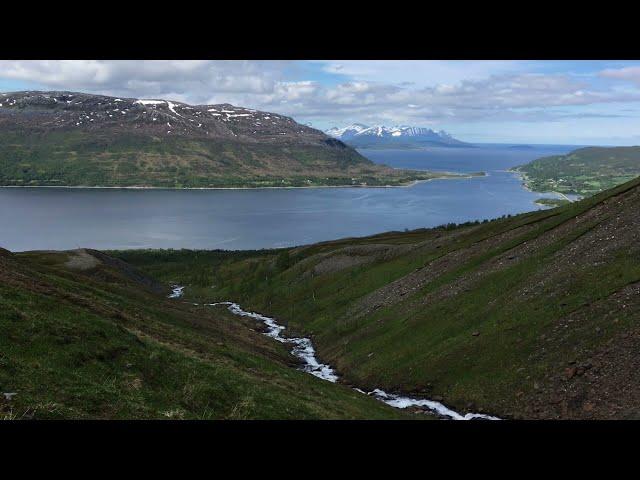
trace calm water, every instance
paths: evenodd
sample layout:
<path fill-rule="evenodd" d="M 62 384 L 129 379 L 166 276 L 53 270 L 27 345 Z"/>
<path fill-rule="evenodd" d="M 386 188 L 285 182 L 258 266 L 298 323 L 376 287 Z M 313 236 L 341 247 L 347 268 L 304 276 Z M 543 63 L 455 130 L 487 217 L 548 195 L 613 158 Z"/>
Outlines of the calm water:
<path fill-rule="evenodd" d="M 14 251 L 87 247 L 100 249 L 165 248 L 253 249 L 296 245 L 342 237 L 366 235 L 385 231 L 434 226 L 446 223 L 488 218 L 538 209 L 534 200 L 543 196 L 522 189 L 519 178 L 503 170 L 538 157 L 570 151 L 575 147 L 549 147 L 519 150 L 493 146 L 469 149 L 434 149 L 419 151 L 362 151 L 373 160 L 397 167 L 465 172 L 488 171 L 489 177 L 461 180 L 438 180 L 418 184 L 410 188 L 357 188 L 234 190 L 148 190 L 29 188 L 0 188 L 0 246 Z"/>

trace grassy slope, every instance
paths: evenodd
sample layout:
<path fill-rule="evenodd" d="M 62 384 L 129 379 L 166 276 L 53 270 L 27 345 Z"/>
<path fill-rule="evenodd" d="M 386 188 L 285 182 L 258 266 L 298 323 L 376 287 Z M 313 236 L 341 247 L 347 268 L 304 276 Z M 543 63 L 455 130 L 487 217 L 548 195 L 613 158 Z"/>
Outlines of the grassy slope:
<path fill-rule="evenodd" d="M 348 239 L 286 250 L 254 252 L 127 251 L 117 255 L 164 280 L 179 280 L 190 285 L 193 298 L 232 299 L 253 309 L 278 316 L 293 329 L 313 335 L 322 358 L 334 364 L 348 380 L 358 384 L 439 395 L 458 408 L 472 407 L 506 416 L 537 418 L 637 418 L 640 395 L 639 379 L 611 380 L 630 357 L 618 338 L 635 338 L 640 309 L 640 295 L 632 295 L 640 286 L 640 259 L 637 241 L 640 181 L 634 181 L 577 203 L 480 224 L 401 233 L 395 232 L 366 238 Z"/>
<path fill-rule="evenodd" d="M 565 205 L 569 203 L 570 203 L 570 201 L 565 199 L 547 198 L 536 199 L 535 203 L 541 205 L 545 206 L 554 207 Z"/>
<path fill-rule="evenodd" d="M 0 185 L 95 186 L 149 186 L 174 188 L 223 187 L 311 186 L 360 184 L 375 185 L 397 185 L 420 179 L 427 179 L 442 176 L 431 173 L 394 170 L 371 163 L 352 149 L 315 145 L 294 145 L 288 146 L 175 137 L 164 138 L 108 132 L 90 134 L 77 131 L 52 131 L 45 134 L 33 134 L 5 131 L 0 134 Z"/>
<path fill-rule="evenodd" d="M 536 191 L 556 191 L 564 193 L 575 193 L 586 196 L 603 191 L 630 180 L 640 175 L 640 147 L 615 147 L 611 148 L 597 147 L 589 147 L 576 150 L 564 155 L 551 156 L 537 159 L 517 169 L 526 175 L 526 183 L 528 187 Z"/>
<path fill-rule="evenodd" d="M 150 418 L 219 419 L 284 418 L 401 418 L 404 414 L 344 386 L 322 381 L 291 367 L 292 358 L 283 346 L 254 331 L 256 324 L 231 315 L 222 307 L 215 308 L 190 306 L 149 291 L 117 268 L 101 263 L 71 268 L 65 265 L 74 253 L 30 253 L 13 255 L 0 251 L 0 366 L 0 392 L 18 392 L 11 402 L 0 400 L 0 418 L 99 418 L 141 419 Z"/>

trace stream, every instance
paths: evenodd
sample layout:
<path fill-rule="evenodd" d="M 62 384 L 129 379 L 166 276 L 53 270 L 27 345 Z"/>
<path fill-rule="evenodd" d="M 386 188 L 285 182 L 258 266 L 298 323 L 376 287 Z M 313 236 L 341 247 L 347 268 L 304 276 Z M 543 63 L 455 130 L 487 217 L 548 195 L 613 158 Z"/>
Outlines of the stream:
<path fill-rule="evenodd" d="M 210 306 L 225 305 L 231 313 L 240 316 L 250 317 L 261 322 L 266 326 L 267 330 L 264 334 L 282 343 L 292 345 L 291 353 L 302 362 L 300 369 L 323 380 L 336 383 L 339 377 L 331 366 L 318 361 L 311 339 L 304 337 L 284 337 L 282 334 L 285 329 L 283 325 L 278 324 L 275 319 L 257 313 L 244 310 L 236 303 L 230 302 L 218 302 L 204 305 Z M 475 419 L 490 420 L 501 420 L 497 417 L 478 413 L 471 413 L 461 414 L 434 400 L 420 399 L 389 393 L 377 388 L 368 393 L 354 386 L 354 390 L 363 394 L 371 396 L 395 408 L 403 409 L 411 407 L 416 407 L 426 409 L 446 418 L 454 420 L 471 420 Z M 182 297 L 184 288 L 175 284 L 169 297 L 173 299 Z"/>

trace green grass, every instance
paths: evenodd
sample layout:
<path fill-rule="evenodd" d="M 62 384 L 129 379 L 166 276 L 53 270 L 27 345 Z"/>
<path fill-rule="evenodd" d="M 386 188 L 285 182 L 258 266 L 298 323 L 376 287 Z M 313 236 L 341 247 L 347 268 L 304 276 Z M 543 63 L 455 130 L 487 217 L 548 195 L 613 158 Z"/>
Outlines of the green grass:
<path fill-rule="evenodd" d="M 535 191 L 543 192 L 554 191 L 570 194 L 578 194 L 582 196 L 588 196 L 614 187 L 636 178 L 640 173 L 640 147 L 589 147 L 576 150 L 564 155 L 551 156 L 538 159 L 516 169 L 526 175 L 525 182 L 528 187 Z"/>
<path fill-rule="evenodd" d="M 562 370 L 563 364 L 600 344 L 631 325 L 632 311 L 620 312 L 621 321 L 613 325 L 604 315 L 588 313 L 626 285 L 640 280 L 640 262 L 628 253 L 635 243 L 622 243 L 605 263 L 589 259 L 599 251 L 585 251 L 579 262 L 554 271 L 576 242 L 619 214 L 617 201 L 609 201 L 608 210 L 589 220 L 572 223 L 601 202 L 631 191 L 639 185 L 637 180 L 584 200 L 555 208 L 482 223 L 407 232 L 393 232 L 372 237 L 326 242 L 308 247 L 256 252 L 186 251 L 134 251 L 113 253 L 164 281 L 181 281 L 189 286 L 186 294 L 193 299 L 232 300 L 252 309 L 276 316 L 294 331 L 313 336 L 321 358 L 335 365 L 347 380 L 358 385 L 442 395 L 448 403 L 463 410 L 469 402 L 492 413 L 513 414 L 531 392 L 533 385 Z M 414 247 L 358 265 L 316 274 L 313 269 L 332 254 L 340 255 L 344 248 L 366 245 L 386 245 L 392 247 Z M 431 279 L 404 294 L 391 293 L 393 303 L 359 315 L 359 306 L 367 295 L 421 268 L 435 272 Z M 558 322 L 570 313 L 586 312 L 582 324 L 560 336 L 555 332 Z M 535 250 L 508 260 L 509 252 L 539 244 Z M 437 261 L 445 258 L 453 259 L 441 265 Z M 500 268 L 490 266 L 502 258 Z"/>
<path fill-rule="evenodd" d="M 197 307 L 152 294 L 104 264 L 84 273 L 64 269 L 65 254 L 31 253 L 0 259 L 0 366 L 0 392 L 18 392 L 13 400 L 0 405 L 0 419 L 55 419 L 59 418 L 138 419 L 152 418 L 169 419 L 308 419 L 402 418 L 406 415 L 347 387 L 326 382 L 292 368 L 292 358 L 284 346 L 254 331 L 258 325 L 232 315 L 223 308 Z"/>
<path fill-rule="evenodd" d="M 554 207 L 565 205 L 569 203 L 570 203 L 570 201 L 565 199 L 549 198 L 542 198 L 537 200 L 536 199 L 535 203 L 543 206 Z"/>
<path fill-rule="evenodd" d="M 41 134 L 5 131 L 0 133 L 0 185 L 21 186 L 88 186 L 125 187 L 140 186 L 170 188 L 226 188 L 297 187 L 360 185 L 404 185 L 413 181 L 452 176 L 438 173 L 392 169 L 374 164 L 351 149 L 342 149 L 319 145 L 293 145 L 285 147 L 267 144 L 252 144 L 210 139 L 196 139 L 177 137 L 163 138 L 108 131 L 101 134 L 76 131 L 53 131 Z"/>

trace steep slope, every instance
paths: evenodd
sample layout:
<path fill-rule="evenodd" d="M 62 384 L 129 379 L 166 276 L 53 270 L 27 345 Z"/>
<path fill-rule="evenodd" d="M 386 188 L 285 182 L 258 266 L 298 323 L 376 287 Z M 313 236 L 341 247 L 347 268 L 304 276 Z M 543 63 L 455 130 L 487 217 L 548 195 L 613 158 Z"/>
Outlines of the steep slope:
<path fill-rule="evenodd" d="M 212 187 L 231 187 L 404 184 L 413 180 L 433 178 L 428 172 L 400 171 L 372 163 L 342 142 L 284 116 L 230 105 L 192 105 L 164 100 L 141 100 L 68 92 L 17 92 L 0 94 L 0 185 L 97 186 Z"/>
<path fill-rule="evenodd" d="M 470 144 L 459 141 L 443 130 L 437 131 L 428 128 L 408 126 L 395 126 L 391 127 L 381 126 L 370 127 L 360 124 L 355 124 L 342 128 L 333 128 L 326 131 L 327 134 L 344 142 L 354 147 L 369 148 L 416 148 L 433 146 L 446 147 L 470 147 Z"/>
<path fill-rule="evenodd" d="M 255 322 L 233 316 L 222 308 L 195 306 L 166 298 L 169 289 L 121 261 L 91 250 L 60 252 L 34 252 L 15 254 L 0 249 L 0 395 L 0 419 L 135 419 L 158 418 L 164 419 L 339 418 L 401 418 L 402 413 L 344 386 L 327 383 L 293 368 L 293 359 L 283 346 L 259 333 Z"/>
<path fill-rule="evenodd" d="M 560 155 L 541 158 L 514 169 L 524 174 L 524 180 L 526 185 L 533 190 L 542 192 L 551 191 L 588 196 L 616 186 L 632 179 L 640 175 L 640 147 L 588 147 L 575 150 L 565 155 Z"/>
<path fill-rule="evenodd" d="M 595 196 L 562 207 L 484 222 L 342 240 L 271 252 L 121 252 L 118 256 L 161 278 L 177 278 L 189 285 L 192 298 L 230 299 L 288 323 L 289 328 L 313 337 L 321 359 L 335 365 L 342 377 L 365 388 L 379 386 L 383 389 L 439 397 L 454 407 L 518 418 L 640 418 L 640 378 L 638 367 L 640 348 L 640 180 L 635 180 Z"/>

